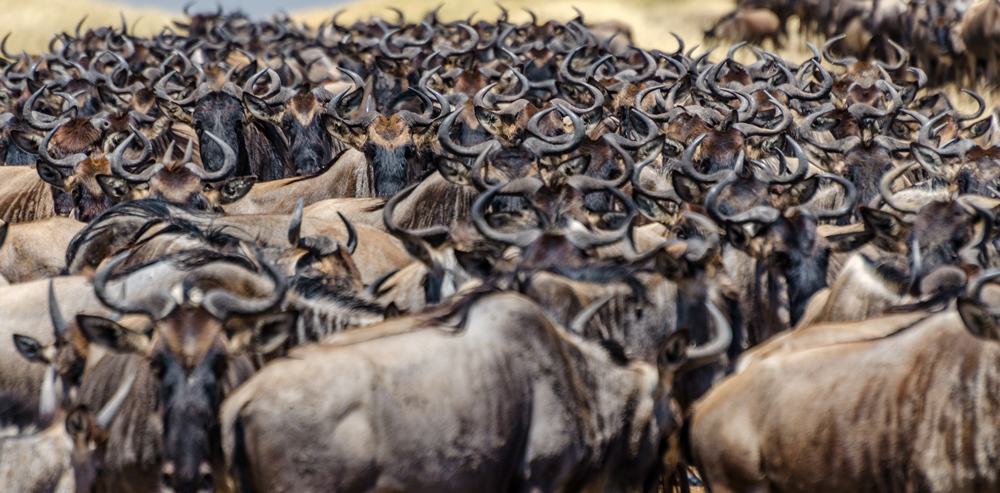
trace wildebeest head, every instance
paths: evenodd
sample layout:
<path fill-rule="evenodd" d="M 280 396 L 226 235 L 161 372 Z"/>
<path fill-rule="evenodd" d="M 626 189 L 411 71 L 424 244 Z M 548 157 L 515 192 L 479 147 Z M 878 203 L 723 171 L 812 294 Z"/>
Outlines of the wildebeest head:
<path fill-rule="evenodd" d="M 208 171 L 216 172 L 224 161 L 224 152 L 221 145 L 213 140 L 203 138 L 204 132 L 211 132 L 237 153 L 237 163 L 235 172 L 237 176 L 257 175 L 263 182 L 283 178 L 292 174 L 285 138 L 274 124 L 267 120 L 258 119 L 255 112 L 247 108 L 258 108 L 254 103 L 274 97 L 280 91 L 280 80 L 273 70 L 265 69 L 251 77 L 241 89 L 227 79 L 218 91 L 206 84 L 204 71 L 199 68 L 194 88 L 181 87 L 181 91 L 190 91 L 186 97 L 178 99 L 168 94 L 172 87 L 170 82 L 177 72 L 171 71 L 156 83 L 155 88 L 162 110 L 176 120 L 192 126 L 199 138 L 201 159 Z M 254 88 L 258 79 L 266 73 L 270 78 L 270 85 L 266 92 L 259 97 L 254 96 Z"/>
<path fill-rule="evenodd" d="M 909 151 L 909 143 L 897 139 L 887 134 L 891 127 L 891 121 L 900 105 L 894 103 L 892 110 L 878 110 L 869 105 L 856 104 L 851 106 L 845 114 L 836 119 L 824 117 L 834 111 L 833 105 L 825 105 L 802 120 L 799 129 L 800 136 L 810 144 L 826 152 L 843 155 L 843 165 L 835 167 L 838 174 L 847 178 L 858 188 L 859 200 L 863 203 L 869 203 L 878 193 L 877 182 L 892 166 L 894 153 Z M 831 130 L 829 129 L 843 130 L 844 135 L 829 143 L 821 143 L 814 138 L 812 132 L 818 129 Z M 894 93 L 894 98 L 898 103 L 898 93 Z M 853 121 L 853 125 L 844 124 L 848 120 Z"/>
<path fill-rule="evenodd" d="M 29 361 L 45 364 L 52 367 L 61 381 L 64 404 L 71 404 L 75 399 L 75 394 L 81 383 L 85 372 L 87 360 L 90 354 L 90 346 L 80 329 L 76 320 L 66 321 L 60 309 L 55 294 L 54 281 L 50 280 L 48 293 L 50 318 L 54 328 L 55 341 L 50 345 L 45 346 L 32 337 L 14 334 L 15 345 L 21 355 Z"/>
<path fill-rule="evenodd" d="M 310 175 L 321 171 L 328 165 L 333 156 L 333 142 L 330 135 L 324 128 L 321 116 L 333 96 L 319 87 L 311 92 L 293 96 L 286 104 L 271 104 L 260 98 L 250 95 L 245 96 L 248 110 L 259 119 L 271 121 L 282 128 L 289 141 L 289 152 L 297 175 Z"/>
<path fill-rule="evenodd" d="M 227 262 L 215 262 L 194 270 L 168 292 L 153 290 L 131 299 L 114 298 L 106 286 L 113 269 L 130 255 L 126 252 L 110 260 L 95 276 L 94 285 L 96 296 L 111 308 L 123 313 L 144 313 L 154 320 L 155 328 L 151 335 L 133 332 L 110 320 L 94 316 L 79 320 L 83 333 L 93 342 L 121 352 L 144 356 L 159 384 L 159 408 L 163 423 L 163 490 L 182 492 L 213 491 L 214 485 L 211 464 L 219 450 L 218 410 L 225 395 L 236 383 L 227 378 L 228 367 L 238 364 L 233 358 L 248 351 L 270 352 L 284 341 L 295 320 L 295 313 L 273 313 L 285 296 L 285 279 L 275 267 L 257 258 L 268 281 L 261 285 L 258 276 Z M 263 292 L 263 297 L 253 296 Z"/>
<path fill-rule="evenodd" d="M 436 117 L 434 107 L 429 98 L 422 94 L 426 110 L 420 115 L 407 111 L 401 111 L 388 117 L 374 111 L 374 101 L 370 95 L 366 100 L 364 112 L 358 118 L 347 118 L 343 115 L 357 109 L 355 103 L 360 104 L 361 86 L 357 86 L 351 93 L 346 90 L 334 97 L 323 117 L 325 127 L 334 137 L 363 153 L 369 165 L 375 196 L 388 196 L 396 193 L 422 172 L 424 165 L 429 163 L 432 156 L 429 147 L 435 140 L 440 122 L 450 111 L 450 105 L 445 97 L 429 89 L 441 105 Z"/>
<path fill-rule="evenodd" d="M 211 172 L 192 162 L 193 154 L 193 140 L 189 140 L 183 156 L 178 160 L 172 160 L 174 143 L 170 143 L 160 161 L 137 171 L 152 154 L 151 142 L 140 132 L 132 126 L 132 135 L 119 145 L 110 158 L 111 175 L 98 175 L 98 180 L 104 192 L 116 202 L 146 198 L 158 199 L 187 205 L 200 210 L 213 210 L 242 198 L 250 189 L 256 180 L 254 176 L 231 177 L 236 165 L 236 153 L 221 139 L 208 130 L 202 134 L 219 144 L 223 152 L 223 162 L 217 171 Z M 144 153 L 136 160 L 125 159 L 124 154 L 137 135 L 142 143 Z"/>
<path fill-rule="evenodd" d="M 912 203 L 902 200 L 891 189 L 893 182 L 903 174 L 917 167 L 916 162 L 906 166 L 902 166 L 887 173 L 880 184 L 882 201 L 897 212 L 873 209 L 862 209 L 862 215 L 868 228 L 884 244 L 882 251 L 905 252 L 910 268 L 910 285 L 913 290 L 923 275 L 942 265 L 970 264 L 989 265 L 987 258 L 988 246 L 995 238 L 995 216 L 1000 210 L 1000 203 L 997 199 L 974 195 L 961 195 L 954 199 L 930 200 L 925 203 Z"/>
<path fill-rule="evenodd" d="M 804 170 L 809 162 L 796 144 L 800 156 L 799 169 L 791 177 L 769 177 L 766 189 L 761 190 L 753 173 L 745 172 L 740 165 L 733 174 L 713 187 L 705 197 L 704 204 L 710 215 L 727 229 L 729 242 L 757 261 L 757 293 L 754 297 L 770 308 L 764 316 L 774 318 L 761 326 L 760 340 L 795 323 L 802 315 L 809 297 L 818 290 L 826 286 L 827 264 L 831 251 L 841 246 L 832 244 L 819 234 L 816 229 L 819 220 L 836 218 L 852 213 L 857 197 L 856 188 L 847 180 L 837 175 L 821 174 L 806 178 Z M 832 180 L 845 189 L 844 203 L 835 210 L 810 211 L 806 207 L 818 190 L 821 178 Z"/>
<path fill-rule="evenodd" d="M 304 200 L 300 199 L 296 204 L 288 230 L 288 239 L 295 251 L 283 259 L 291 268 L 285 268 L 289 275 L 310 271 L 322 278 L 324 283 L 342 292 L 357 293 L 364 288 L 359 270 L 352 257 L 358 244 L 358 233 L 353 224 L 342 214 L 338 213 L 348 232 L 347 244 L 343 244 L 326 236 L 318 236 L 302 237 L 301 232 Z"/>

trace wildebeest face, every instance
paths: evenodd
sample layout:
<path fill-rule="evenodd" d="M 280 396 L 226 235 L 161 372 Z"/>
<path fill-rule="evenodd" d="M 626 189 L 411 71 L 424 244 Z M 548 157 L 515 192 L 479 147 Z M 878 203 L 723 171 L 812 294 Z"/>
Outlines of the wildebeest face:
<path fill-rule="evenodd" d="M 406 186 L 410 180 L 420 172 L 419 168 L 425 157 L 423 153 L 424 149 L 436 136 L 436 125 L 419 129 L 411 127 L 402 116 L 396 114 L 389 118 L 378 113 L 364 129 L 353 129 L 328 115 L 324 115 L 324 125 L 333 136 L 363 153 L 372 171 L 372 178 L 377 196 L 388 196 L 394 194 Z"/>
<path fill-rule="evenodd" d="M 224 154 L 220 145 L 211 139 L 204 138 L 204 132 L 209 131 L 216 135 L 239 154 L 238 163 L 245 163 L 245 136 L 242 132 L 243 127 L 246 123 L 246 117 L 242 102 L 235 97 L 224 92 L 214 92 L 200 99 L 195 107 L 193 117 L 193 125 L 201 143 L 200 150 L 202 162 L 207 170 L 216 171 L 221 168 L 224 161 Z M 236 174 L 240 175 L 247 174 L 247 170 L 237 168 Z"/>
<path fill-rule="evenodd" d="M 289 142 L 289 152 L 297 175 L 310 175 L 318 172 L 325 168 L 332 158 L 332 139 L 325 130 L 320 116 L 324 111 L 324 107 L 314 93 L 296 95 L 285 105 L 272 104 L 249 94 L 243 95 L 247 110 L 257 119 L 269 121 L 279 126 L 284 132 Z"/>
<path fill-rule="evenodd" d="M 937 266 L 956 263 L 960 261 L 959 253 L 973 238 L 974 234 L 972 222 L 976 219 L 954 201 L 947 202 L 932 202 L 921 209 L 914 224 L 911 241 L 919 247 L 920 262 L 918 276 Z M 915 252 L 911 252 L 912 258 Z"/>
<path fill-rule="evenodd" d="M 161 384 L 161 409 L 163 417 L 164 462 L 163 469 L 163 491 L 190 492 L 214 491 L 211 462 L 213 447 L 219 444 L 218 410 L 223 398 L 222 383 L 230 357 L 218 333 L 214 340 L 209 340 L 207 348 L 198 347 L 206 344 L 204 334 L 185 334 L 169 329 L 164 332 L 164 337 L 154 348 L 150 363 Z M 189 321 L 177 328 L 202 326 L 217 331 L 222 328 L 199 310 L 182 314 Z"/>
<path fill-rule="evenodd" d="M 233 318 L 224 323 L 189 299 L 156 324 L 153 338 L 130 331 L 112 321 L 98 317 L 89 317 L 80 324 L 88 339 L 118 351 L 137 353 L 146 357 L 153 374 L 160 383 L 159 406 L 163 422 L 163 482 L 160 491 L 183 493 L 213 491 L 215 487 L 212 471 L 213 459 L 218 459 L 219 447 L 218 411 L 224 396 L 235 384 L 227 372 L 235 357 L 248 351 L 269 352 L 281 344 L 296 316 L 285 313 L 246 318 Z M 233 328 L 238 335 L 228 338 L 226 328 Z M 192 292 L 190 298 L 198 299 L 200 295 Z"/>
<path fill-rule="evenodd" d="M 38 171 L 42 180 L 67 193 L 71 197 L 74 208 L 74 216 L 80 221 L 89 222 L 112 206 L 117 201 L 106 193 L 101 183 L 102 176 L 110 176 L 110 166 L 106 157 L 102 155 L 85 158 L 71 170 L 52 166 L 42 162 L 38 163 Z"/>

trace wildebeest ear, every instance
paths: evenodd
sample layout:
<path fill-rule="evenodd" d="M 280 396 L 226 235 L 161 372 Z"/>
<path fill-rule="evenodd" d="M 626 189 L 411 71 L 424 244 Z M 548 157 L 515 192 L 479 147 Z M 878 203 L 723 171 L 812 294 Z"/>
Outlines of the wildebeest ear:
<path fill-rule="evenodd" d="M 158 99 L 157 103 L 160 109 L 164 114 L 169 115 L 172 120 L 187 124 L 188 125 L 194 125 L 194 120 L 193 115 L 188 113 L 185 109 L 173 102 L 160 99 Z"/>
<path fill-rule="evenodd" d="M 503 124 L 501 121 L 501 116 L 497 113 L 484 108 L 476 107 L 475 112 L 476 117 L 482 127 L 487 130 L 490 134 L 497 135 L 502 134 L 502 128 Z"/>
<path fill-rule="evenodd" d="M 655 155 L 659 154 L 664 150 L 664 146 L 666 139 L 664 134 L 661 134 L 654 138 L 649 142 L 644 145 L 637 151 L 636 160 L 639 162 L 644 161 Z"/>
<path fill-rule="evenodd" d="M 390 319 L 399 317 L 403 314 L 394 302 L 390 302 L 388 306 L 385 307 L 384 314 L 384 319 Z"/>
<path fill-rule="evenodd" d="M 17 351 L 28 361 L 47 364 L 51 362 L 49 358 L 45 354 L 45 348 L 35 339 L 31 337 L 18 334 L 13 334 L 13 340 Z"/>
<path fill-rule="evenodd" d="M 968 129 L 969 134 L 971 139 L 977 138 L 983 136 L 988 131 L 992 128 L 993 120 L 993 115 L 973 123 Z"/>
<path fill-rule="evenodd" d="M 832 118 L 824 117 L 820 117 L 815 119 L 812 125 L 812 129 L 822 131 L 826 130 L 830 130 L 837 126 L 839 120 Z"/>
<path fill-rule="evenodd" d="M 582 155 L 565 160 L 558 165 L 558 170 L 565 176 L 573 176 L 583 174 L 587 169 L 590 163 L 591 158 L 590 155 Z"/>
<path fill-rule="evenodd" d="M 52 186 L 65 189 L 66 187 L 66 178 L 59 169 L 44 162 L 38 162 L 36 166 L 37 171 L 41 179 Z"/>
<path fill-rule="evenodd" d="M 83 315 L 77 315 L 76 320 L 85 337 L 91 342 L 112 350 L 123 353 L 148 354 L 150 347 L 150 339 L 146 335 L 136 333 L 122 326 L 115 322 L 102 317 Z"/>
<path fill-rule="evenodd" d="M 657 363 L 662 375 L 666 371 L 672 373 L 681 367 L 687 360 L 687 350 L 690 338 L 689 330 L 686 328 L 679 328 L 669 335 L 661 344 L 658 352 Z"/>
<path fill-rule="evenodd" d="M 245 106 L 250 114 L 254 117 L 258 119 L 269 121 L 273 123 L 280 123 L 280 119 L 284 109 L 282 105 L 272 105 L 260 98 L 245 92 L 243 98 Z"/>
<path fill-rule="evenodd" d="M 831 245 L 832 252 L 847 252 L 855 250 L 871 241 L 873 234 L 867 230 L 861 232 L 847 233 L 828 236 L 825 238 Z"/>
<path fill-rule="evenodd" d="M 947 167 L 944 163 L 940 155 L 936 151 L 929 147 L 916 142 L 911 142 L 910 147 L 911 153 L 920 165 L 931 174 L 943 177 L 947 175 Z"/>
<path fill-rule="evenodd" d="M 79 443 L 88 443 L 91 436 L 92 423 L 90 414 L 85 406 L 79 405 L 74 408 L 67 416 L 65 422 L 65 426 L 67 433 Z"/>
<path fill-rule="evenodd" d="M 661 152 L 665 157 L 672 158 L 676 158 L 680 157 L 683 153 L 685 149 L 684 145 L 677 141 L 672 139 L 666 138 L 664 134 L 664 144 L 663 148 Z"/>
<path fill-rule="evenodd" d="M 465 252 L 458 250 L 454 251 L 457 260 L 464 270 L 470 274 L 479 278 L 484 279 L 490 276 L 494 269 L 495 264 L 494 260 L 482 254 L 477 253 Z"/>
<path fill-rule="evenodd" d="M 859 210 L 862 220 L 870 231 L 880 236 L 896 239 L 903 239 L 907 231 L 903 224 L 901 219 L 894 214 L 890 212 L 872 208 L 865 206 L 860 206 Z"/>
<path fill-rule="evenodd" d="M 399 65 L 396 61 L 391 59 L 379 56 L 375 56 L 375 64 L 378 69 L 383 72 L 389 74 L 393 74 L 398 71 Z"/>
<path fill-rule="evenodd" d="M 666 201 L 667 207 L 661 206 L 657 201 L 635 193 L 635 203 L 640 213 L 647 218 L 653 221 L 669 225 L 675 224 L 679 218 L 679 207 L 672 202 Z"/>
<path fill-rule="evenodd" d="M 701 205 L 707 192 L 711 187 L 712 184 L 703 184 L 688 177 L 676 171 L 671 174 L 671 180 L 675 193 L 684 201 L 691 204 Z"/>
<path fill-rule="evenodd" d="M 358 150 L 363 146 L 367 139 L 367 135 L 355 133 L 341 120 L 329 114 L 325 113 L 321 115 L 324 126 L 329 133 L 335 138 Z"/>
<path fill-rule="evenodd" d="M 111 175 L 100 174 L 96 176 L 99 185 L 106 195 L 110 197 L 117 202 L 120 201 L 126 197 L 131 189 L 127 181 L 119 177 Z"/>
<path fill-rule="evenodd" d="M 749 243 L 750 238 L 745 230 L 739 224 L 726 224 L 726 236 L 730 244 L 731 244 L 737 248 L 742 249 L 746 248 Z"/>
<path fill-rule="evenodd" d="M 233 177 L 226 180 L 220 189 L 220 194 L 219 199 L 221 205 L 232 203 L 244 197 L 251 190 L 257 179 L 256 175 L 247 176 Z"/>
<path fill-rule="evenodd" d="M 16 147 L 29 154 L 38 154 L 40 144 L 43 139 L 42 137 L 33 133 L 16 130 L 11 130 L 11 136 Z"/>
<path fill-rule="evenodd" d="M 438 156 L 434 161 L 436 167 L 444 179 L 455 184 L 465 186 L 472 186 L 469 175 L 470 171 L 468 167 L 463 163 L 443 156 Z"/>
<path fill-rule="evenodd" d="M 437 139 L 438 131 L 443 120 L 444 119 L 438 119 L 422 129 L 418 131 L 418 127 L 412 127 L 414 144 L 419 148 L 423 148 L 431 145 L 438 140 Z"/>
<path fill-rule="evenodd" d="M 819 188 L 819 181 L 818 177 L 814 176 L 796 183 L 781 191 L 775 201 L 775 207 L 781 210 L 791 207 L 796 207 L 809 202 L 815 195 Z"/>
<path fill-rule="evenodd" d="M 904 104 L 904 107 L 913 101 L 917 92 L 917 87 L 914 85 L 909 85 L 904 87 L 900 94 L 902 100 Z"/>
<path fill-rule="evenodd" d="M 998 324 L 997 317 L 984 305 L 974 300 L 965 297 L 957 299 L 957 308 L 965 326 L 970 332 L 978 337 L 994 340 L 1000 340 L 1000 324 Z"/>
<path fill-rule="evenodd" d="M 236 333 L 229 341 L 228 348 L 231 354 L 235 355 L 250 352 L 258 352 L 264 354 L 272 353 L 283 345 L 294 329 L 299 314 L 294 311 L 290 311 L 261 316 L 256 319 L 252 328 Z"/>

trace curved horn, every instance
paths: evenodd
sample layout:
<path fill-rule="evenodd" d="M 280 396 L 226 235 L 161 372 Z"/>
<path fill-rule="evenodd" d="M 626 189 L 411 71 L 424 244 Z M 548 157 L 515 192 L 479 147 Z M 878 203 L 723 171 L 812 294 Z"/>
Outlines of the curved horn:
<path fill-rule="evenodd" d="M 881 196 L 887 205 L 900 212 L 914 214 L 919 213 L 919 208 L 905 206 L 896 201 L 891 188 L 894 181 L 905 173 L 919 166 L 919 163 L 913 162 L 906 165 L 896 167 L 883 175 L 879 188 Z"/>
<path fill-rule="evenodd" d="M 956 113 L 954 117 L 957 122 L 962 122 L 968 120 L 979 118 L 984 112 L 986 105 L 984 99 L 976 93 L 970 90 L 962 88 L 962 91 L 974 98 L 978 105 L 978 109 L 974 112 L 970 114 Z"/>
<path fill-rule="evenodd" d="M 618 188 L 605 181 L 594 180 L 601 186 L 603 190 L 619 200 L 625 207 L 626 216 L 619 228 L 608 233 L 598 234 L 585 231 L 571 231 L 565 234 L 567 240 L 576 247 L 584 251 L 621 241 L 629 231 L 633 220 L 638 214 L 638 209 L 635 203 Z M 580 175 L 569 178 L 575 185 L 584 179 L 591 178 L 584 175 Z M 600 191 L 593 187 L 578 187 L 584 191 Z M 590 188 L 592 190 L 584 190 Z"/>
<path fill-rule="evenodd" d="M 779 102 L 771 93 L 764 92 L 773 105 L 778 108 L 782 115 L 782 121 L 778 126 L 772 129 L 764 128 L 753 124 L 740 122 L 733 124 L 733 128 L 735 128 L 748 137 L 753 136 L 765 136 L 776 135 L 783 132 L 789 128 L 793 120 L 792 114 L 787 107 Z"/>
<path fill-rule="evenodd" d="M 111 159 L 114 167 L 114 161 L 118 162 L 120 167 L 133 167 L 141 165 L 151 157 L 153 150 L 152 144 L 148 138 L 137 129 L 135 125 L 129 124 L 129 127 L 132 133 L 127 140 L 117 147 Z M 123 157 L 123 153 L 129 146 L 134 137 L 138 137 L 143 147 L 143 151 L 139 158 L 135 160 L 128 160 Z"/>
<path fill-rule="evenodd" d="M 54 286 L 54 278 L 50 278 L 48 290 L 48 306 L 50 318 L 54 328 L 54 333 L 57 337 L 62 335 L 68 327 L 69 324 L 63 316 L 58 304 Z"/>
<path fill-rule="evenodd" d="M 909 55 L 906 50 L 891 39 L 886 38 L 889 43 L 897 52 L 898 60 L 896 64 L 891 65 L 881 61 L 875 61 L 878 65 L 888 71 L 896 71 L 903 67 L 909 61 Z"/>
<path fill-rule="evenodd" d="M 349 253 L 353 255 L 356 249 L 358 242 L 358 233 L 352 222 L 345 217 L 342 213 L 338 211 L 338 215 L 344 224 L 348 232 L 348 237 L 346 245 Z"/>
<path fill-rule="evenodd" d="M 751 222 L 763 224 L 771 224 L 781 216 L 780 211 L 770 206 L 757 206 L 745 211 L 730 215 L 724 214 L 719 210 L 718 200 L 722 190 L 733 183 L 740 179 L 739 173 L 733 173 L 730 177 L 723 181 L 718 183 L 711 188 L 705 198 L 705 207 L 711 217 L 721 223 L 728 223 L 741 224 Z M 738 160 L 743 160 L 743 150 L 741 154 Z"/>
<path fill-rule="evenodd" d="M 171 70 L 171 71 L 159 79 L 154 86 L 154 92 L 159 97 L 180 106 L 186 106 L 192 104 L 195 100 L 198 91 L 192 91 L 186 98 L 180 99 L 174 98 L 167 93 L 166 86 L 170 79 L 179 73 L 175 70 Z"/>
<path fill-rule="evenodd" d="M 680 372 L 692 370 L 716 361 L 724 355 L 732 343 L 733 336 L 731 326 L 724 316 L 711 301 L 706 300 L 705 304 L 715 329 L 713 336 L 707 343 L 687 349 L 687 360 L 678 371 Z"/>
<path fill-rule="evenodd" d="M 790 175 L 784 176 L 775 175 L 765 168 L 761 168 L 758 172 L 762 177 L 762 181 L 766 181 L 770 183 L 785 184 L 799 182 L 807 176 L 809 167 L 809 160 L 808 156 L 801 146 L 791 137 L 786 135 L 786 140 L 793 150 L 798 162 L 795 172 Z M 778 150 L 780 160 L 784 163 L 786 158 L 782 152 Z M 786 163 L 785 168 L 788 168 Z"/>
<path fill-rule="evenodd" d="M 383 208 L 383 221 L 387 231 L 394 236 L 401 239 L 405 243 L 408 241 L 413 241 L 424 242 L 426 237 L 446 235 L 450 234 L 450 230 L 444 226 L 436 226 L 414 231 L 408 230 L 397 224 L 393 216 L 395 207 L 400 202 L 411 194 L 422 182 L 416 182 L 392 196 Z"/>
<path fill-rule="evenodd" d="M 38 130 L 52 130 L 60 124 L 58 120 L 50 116 L 51 120 L 45 120 L 41 116 L 48 116 L 34 110 L 35 104 L 38 98 L 49 86 L 45 84 L 30 96 L 23 106 L 22 115 L 26 123 L 31 127 Z"/>
<path fill-rule="evenodd" d="M 128 257 L 131 252 L 125 251 L 108 260 L 96 273 L 93 281 L 93 285 L 96 297 L 106 306 L 123 314 L 132 314 L 136 313 L 145 314 L 155 321 L 160 320 L 168 315 L 176 305 L 176 301 L 169 294 L 158 291 L 138 300 L 127 301 L 123 300 L 112 300 L 107 292 L 106 286 L 112 271 Z"/>
<path fill-rule="evenodd" d="M 70 120 L 63 119 L 58 121 L 56 126 L 49 131 L 40 143 L 38 151 L 39 158 L 44 162 L 55 167 L 68 168 L 74 168 L 78 163 L 87 158 L 87 154 L 81 153 L 70 155 L 58 160 L 51 157 L 48 151 L 48 145 L 51 139 L 61 125 Z"/>
<path fill-rule="evenodd" d="M 281 83 L 280 78 L 276 72 L 268 67 L 266 67 L 254 75 L 249 79 L 243 87 L 243 92 L 253 95 L 254 93 L 253 89 L 260 77 L 267 73 L 269 77 L 268 88 L 267 92 L 259 97 L 261 99 L 267 100 L 279 92 L 281 88 Z"/>
<path fill-rule="evenodd" d="M 132 372 L 126 376 L 125 380 L 111 398 L 101 409 L 95 417 L 94 423 L 96 428 L 106 431 L 108 430 L 112 422 L 124 403 L 132 388 L 136 378 L 136 373 Z"/>
<path fill-rule="evenodd" d="M 843 138 L 831 143 L 822 143 L 813 138 L 812 133 L 812 125 L 816 119 L 835 110 L 835 107 L 831 104 L 827 103 L 822 106 L 812 113 L 805 117 L 799 125 L 798 130 L 799 135 L 808 143 L 824 151 L 844 154 L 860 142 L 860 138 L 854 135 Z"/>
<path fill-rule="evenodd" d="M 568 331 L 578 334 L 583 334 L 589 322 L 610 300 L 614 298 L 614 294 L 608 294 L 602 298 L 589 304 L 589 305 L 580 311 L 576 315 L 567 327 Z"/>
<path fill-rule="evenodd" d="M 693 156 L 698 147 L 708 134 L 704 133 L 696 138 L 685 150 L 680 161 L 680 170 L 688 177 L 694 180 L 704 183 L 710 183 L 717 182 L 732 174 L 732 170 L 722 170 L 710 175 L 705 175 L 697 171 L 694 166 L 693 160 Z"/>
<path fill-rule="evenodd" d="M 222 289 L 214 289 L 204 294 L 201 306 L 216 318 L 223 321 L 234 315 L 250 315 L 263 313 L 276 307 L 283 301 L 287 286 L 286 278 L 276 267 L 262 258 L 260 252 L 256 251 L 256 258 L 263 272 L 274 284 L 273 292 L 269 296 L 259 299 L 249 299 L 240 297 Z"/>
<path fill-rule="evenodd" d="M 438 140 L 442 148 L 448 152 L 458 156 L 469 157 L 477 157 L 485 151 L 491 148 L 496 141 L 494 139 L 469 147 L 465 147 L 458 144 L 453 141 L 450 134 L 451 128 L 458 116 L 465 109 L 461 108 L 457 108 L 447 116 L 438 129 Z"/>
<path fill-rule="evenodd" d="M 851 57 L 838 58 L 833 56 L 830 52 L 830 50 L 834 43 L 843 39 L 846 38 L 846 34 L 842 34 L 829 39 L 823 46 L 822 51 L 824 56 L 830 63 L 844 67 L 848 67 L 858 62 L 857 58 Z"/>
<path fill-rule="evenodd" d="M 534 242 L 543 233 L 537 228 L 529 228 L 513 233 L 507 233 L 498 231 L 489 226 L 485 218 L 485 209 L 492 203 L 493 197 L 499 194 L 506 195 L 528 195 L 542 186 L 541 180 L 531 177 L 518 179 L 508 183 L 498 185 L 479 195 L 473 204 L 470 215 L 477 230 L 486 238 L 504 244 L 517 246 L 523 249 Z"/>
<path fill-rule="evenodd" d="M 852 182 L 838 175 L 825 173 L 815 175 L 821 178 L 827 178 L 839 184 L 845 191 L 845 197 L 843 205 L 840 208 L 828 211 L 822 211 L 815 214 L 818 219 L 830 219 L 837 218 L 852 213 L 858 196 L 857 188 Z"/>
<path fill-rule="evenodd" d="M 222 166 L 216 172 L 209 172 L 206 168 L 200 167 L 191 162 L 187 162 L 184 166 L 199 177 L 202 181 L 209 182 L 219 181 L 227 177 L 235 170 L 237 157 L 232 148 L 224 141 L 213 133 L 206 130 L 203 133 L 218 144 L 224 155 L 224 160 Z M 184 153 L 187 155 L 192 147 L 194 140 L 188 140 L 188 150 Z"/>
<path fill-rule="evenodd" d="M 820 88 L 814 93 L 810 93 L 805 91 L 796 84 L 797 80 L 793 75 L 786 83 L 781 85 L 777 89 L 783 92 L 790 98 L 806 101 L 815 101 L 823 99 L 827 97 L 832 89 L 834 80 L 832 74 L 823 67 L 818 60 L 812 58 L 809 62 L 819 71 L 821 75 Z M 786 75 L 790 75 L 787 68 L 784 64 L 778 64 L 779 68 L 786 72 Z"/>
<path fill-rule="evenodd" d="M 524 146 L 540 157 L 562 155 L 570 152 L 581 145 L 585 136 L 585 126 L 579 116 L 568 108 L 562 102 L 557 102 L 554 106 L 536 113 L 528 123 L 527 130 L 538 137 L 532 137 L 524 140 Z M 540 119 L 558 108 L 564 116 L 569 117 L 573 126 L 573 131 L 563 143 L 559 144 L 559 138 L 547 139 L 541 136 L 537 126 Z"/>

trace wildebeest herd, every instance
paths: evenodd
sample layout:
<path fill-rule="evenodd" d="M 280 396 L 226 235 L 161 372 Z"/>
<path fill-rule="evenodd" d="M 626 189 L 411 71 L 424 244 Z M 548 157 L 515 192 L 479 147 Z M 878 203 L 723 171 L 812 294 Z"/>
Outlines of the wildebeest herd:
<path fill-rule="evenodd" d="M 990 281 L 1000 276 L 997 127 L 982 98 L 968 91 L 978 110 L 962 113 L 906 61 L 826 59 L 843 68 L 824 67 L 824 48 L 800 65 L 754 47 L 736 46 L 714 61 L 696 49 L 667 52 L 637 48 L 616 23 L 558 22 L 442 21 L 434 11 L 417 23 L 378 18 L 343 26 L 336 16 L 313 30 L 282 17 L 260 22 L 222 12 L 198 14 L 148 40 L 111 27 L 56 36 L 45 55 L 3 53 L 2 83 L 0 305 L 0 490 L 29 492 L 379 491 L 685 491 L 697 475 L 713 491 L 980 491 L 1000 488 L 1000 373 L 1000 293 Z M 757 61 L 740 64 L 738 50 Z"/>
<path fill-rule="evenodd" d="M 934 86 L 951 81 L 968 84 L 983 82 L 995 87 L 1000 73 L 1000 3 L 992 0 L 737 0 L 737 8 L 722 18 L 706 32 L 706 37 L 756 42 L 769 41 L 779 46 L 789 40 L 790 19 L 797 18 L 799 39 L 835 38 L 840 41 L 835 48 L 847 61 L 853 56 L 878 57 L 884 60 L 899 60 L 904 51 L 912 54 L 911 63 L 929 73 Z"/>

